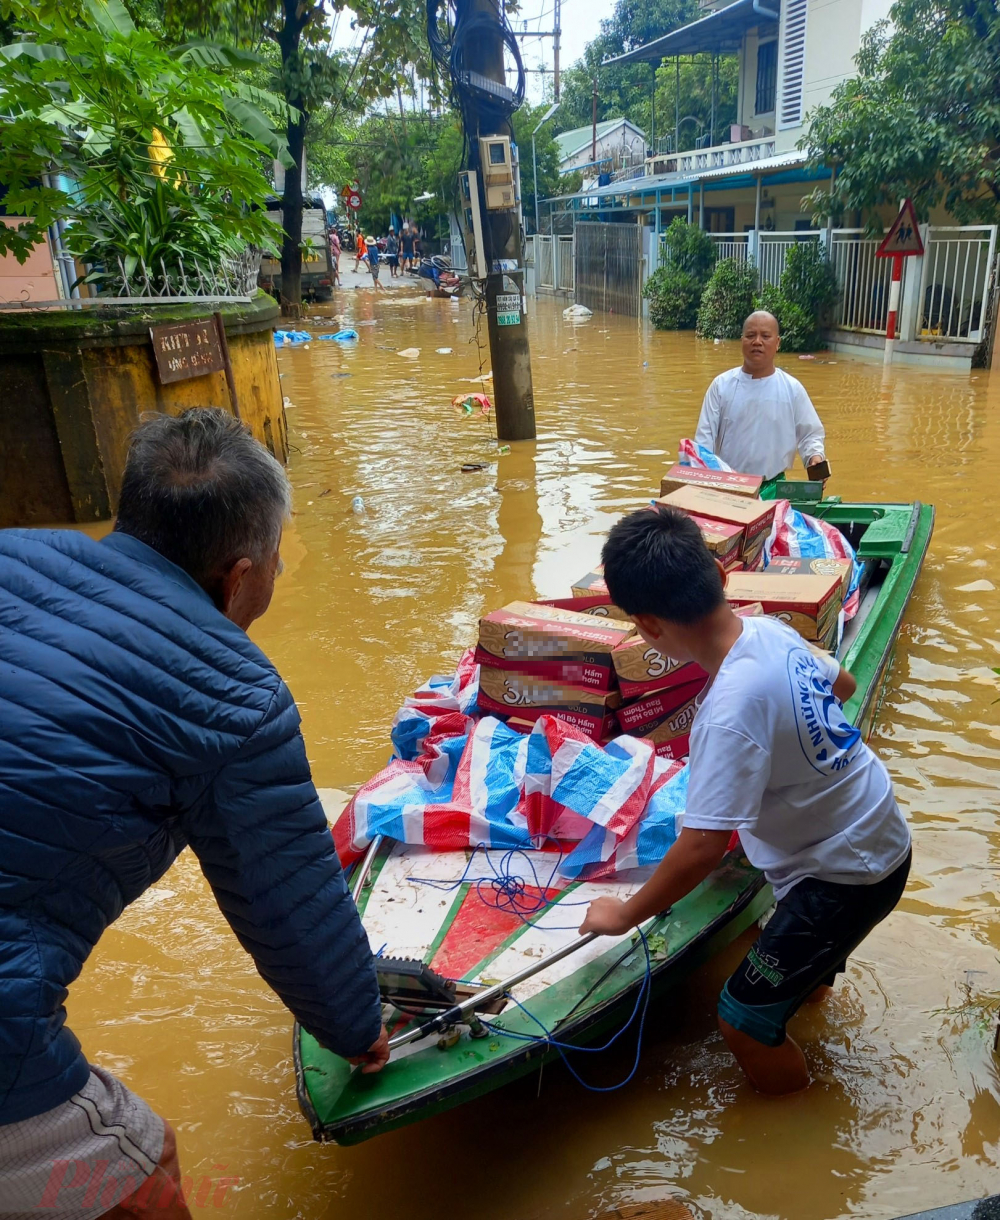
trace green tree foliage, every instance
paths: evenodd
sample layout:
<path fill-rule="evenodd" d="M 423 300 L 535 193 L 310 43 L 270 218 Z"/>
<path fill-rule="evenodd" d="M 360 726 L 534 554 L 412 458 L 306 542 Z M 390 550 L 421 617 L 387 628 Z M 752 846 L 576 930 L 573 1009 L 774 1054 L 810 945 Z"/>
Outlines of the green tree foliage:
<path fill-rule="evenodd" d="M 691 114 L 698 122 L 684 124 L 680 132 L 682 146 L 691 147 L 694 136 L 709 132 L 712 106 L 711 60 L 706 55 L 681 63 L 679 95 L 672 59 L 655 70 L 655 115 L 653 106 L 654 66 L 649 63 L 602 66 L 603 60 L 641 46 L 703 15 L 696 0 L 617 0 L 610 18 L 602 20 L 599 35 L 588 45 L 582 59 L 563 74 L 560 110 L 555 117 L 558 132 L 588 125 L 592 122 L 593 80 L 598 79 L 598 120 L 627 117 L 650 137 L 673 133 L 678 112 L 681 119 Z M 720 59 L 716 103 L 715 139 L 735 120 L 739 63 L 734 55 Z"/>
<path fill-rule="evenodd" d="M 871 28 L 856 59 L 859 74 L 836 87 L 830 104 L 814 112 L 805 145 L 815 160 L 838 167 L 833 193 L 818 188 L 809 201 L 817 217 L 840 216 L 845 209 L 862 211 L 873 225 L 878 225 L 878 208 L 897 208 L 900 198 L 911 197 L 921 220 L 941 203 L 962 223 L 996 223 L 1000 216 L 1000 14 L 993 0 L 896 0 L 886 20 Z"/>
<path fill-rule="evenodd" d="M 71 249 L 87 261 L 114 269 L 120 259 L 130 274 L 140 255 L 169 277 L 186 258 L 217 264 L 219 256 L 264 239 L 270 228 L 264 216 L 246 206 L 263 201 L 268 185 L 261 171 L 264 156 L 280 154 L 283 142 L 260 106 L 281 111 L 281 100 L 249 87 L 238 76 L 244 57 L 215 45 L 169 47 L 150 32 L 137 29 L 119 0 L 84 0 L 78 7 L 8 4 L 5 15 L 19 30 L 19 41 L 0 50 L 0 83 L 6 116 L 0 150 L 0 181 L 6 189 L 5 206 L 9 214 L 30 217 L 16 227 L 0 226 L 0 251 L 11 251 L 23 262 L 54 221 L 73 220 L 67 237 Z"/>
<path fill-rule="evenodd" d="M 250 6 L 239 0 L 164 0 L 167 29 L 181 29 L 201 37 L 217 37 L 220 31 L 237 45 L 257 47 L 267 38 L 277 47 L 276 85 L 287 105 L 286 137 L 290 161 L 283 197 L 282 304 L 285 314 L 297 316 L 301 303 L 301 241 L 302 207 L 301 169 L 310 117 L 329 106 L 328 119 L 335 123 L 345 106 L 356 112 L 410 84 L 416 72 L 436 89 L 436 77 L 424 31 L 424 8 L 417 0 L 351 0 L 355 26 L 366 31 L 355 54 L 348 57 L 330 51 L 328 17 L 346 6 L 339 0 L 318 0 L 262 0 Z"/>
<path fill-rule="evenodd" d="M 757 298 L 756 307 L 768 310 L 778 319 L 783 350 L 792 352 L 809 351 L 822 346 L 822 326 L 828 322 L 839 293 L 836 275 L 832 265 L 818 242 L 799 242 L 788 250 L 779 288 L 765 284 Z"/>
<path fill-rule="evenodd" d="M 664 235 L 666 262 L 650 277 L 644 289 L 644 295 L 650 302 L 650 320 L 657 329 L 691 329 L 695 326 L 703 292 L 716 261 L 716 248 L 709 234 L 679 217 L 674 219 Z"/>
<path fill-rule="evenodd" d="M 704 290 L 697 318 L 697 333 L 705 338 L 735 339 L 740 337 L 744 321 L 754 307 L 754 299 L 757 287 L 757 268 L 752 259 L 740 260 L 731 258 L 718 261 Z"/>

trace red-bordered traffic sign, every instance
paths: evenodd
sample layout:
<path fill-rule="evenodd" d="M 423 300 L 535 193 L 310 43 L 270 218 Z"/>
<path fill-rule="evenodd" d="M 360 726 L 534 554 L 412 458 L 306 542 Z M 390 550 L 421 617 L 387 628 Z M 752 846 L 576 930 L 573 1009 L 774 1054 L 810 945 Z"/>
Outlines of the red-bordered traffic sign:
<path fill-rule="evenodd" d="M 876 252 L 876 257 L 895 257 L 918 256 L 925 253 L 914 208 L 911 200 L 906 198 L 896 218 Z"/>
<path fill-rule="evenodd" d="M 359 191 L 353 190 L 345 196 L 345 205 L 349 210 L 358 211 L 362 205 L 363 199 Z"/>

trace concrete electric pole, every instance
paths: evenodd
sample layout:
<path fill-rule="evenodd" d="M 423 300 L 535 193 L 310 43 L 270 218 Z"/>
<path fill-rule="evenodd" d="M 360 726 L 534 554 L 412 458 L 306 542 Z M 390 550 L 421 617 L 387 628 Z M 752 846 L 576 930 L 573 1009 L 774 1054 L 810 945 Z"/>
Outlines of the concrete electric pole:
<path fill-rule="evenodd" d="M 524 281 L 522 241 L 519 209 L 487 208 L 486 169 L 480 158 L 481 139 L 491 136 L 505 136 L 514 144 L 512 125 L 489 105 L 463 106 L 463 119 L 470 152 L 466 168 L 476 170 L 483 223 L 486 261 L 485 300 L 494 389 L 494 406 L 498 440 L 507 441 L 533 439 L 536 434 L 530 353 L 524 311 Z M 504 91 L 508 90 L 504 66 L 504 38 L 501 13 L 495 0 L 457 0 L 454 39 L 463 38 L 462 23 L 476 18 L 476 30 L 463 47 L 463 62 L 470 77 L 477 74 Z"/>

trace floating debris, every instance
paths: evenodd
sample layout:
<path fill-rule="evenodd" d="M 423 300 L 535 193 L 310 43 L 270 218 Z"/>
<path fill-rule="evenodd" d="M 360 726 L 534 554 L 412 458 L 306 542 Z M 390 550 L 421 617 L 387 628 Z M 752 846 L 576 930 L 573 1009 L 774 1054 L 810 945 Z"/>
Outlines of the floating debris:
<path fill-rule="evenodd" d="M 406 348 L 398 352 L 399 356 L 409 359 L 415 359 L 419 357 L 420 353 L 420 348 Z"/>

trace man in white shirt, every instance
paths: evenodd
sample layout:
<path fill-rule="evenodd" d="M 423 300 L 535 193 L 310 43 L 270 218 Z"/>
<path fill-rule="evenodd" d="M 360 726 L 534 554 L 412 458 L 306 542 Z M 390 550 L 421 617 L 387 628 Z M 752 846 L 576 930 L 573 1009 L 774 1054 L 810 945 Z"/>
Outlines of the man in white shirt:
<path fill-rule="evenodd" d="M 743 365 L 716 376 L 704 397 L 695 440 L 722 458 L 733 470 L 772 479 L 790 468 L 798 451 L 806 468 L 824 461 L 825 430 L 803 385 L 796 379 L 775 366 L 775 356 L 780 346 L 779 324 L 773 315 L 765 311 L 754 312 L 745 321 L 742 334 Z"/>
<path fill-rule="evenodd" d="M 660 505 L 625 516 L 611 531 L 603 551 L 604 577 L 614 603 L 630 614 L 645 641 L 667 657 L 699 663 L 711 679 L 691 727 L 688 799 L 681 832 L 649 881 L 626 902 L 606 896 L 591 903 L 580 932 L 619 935 L 670 907 L 700 884 L 720 863 L 735 829 L 750 862 L 764 871 L 778 901 L 775 913 L 722 991 L 718 1011 L 720 1030 L 751 1083 L 762 1093 L 783 1094 L 804 1089 L 810 1080 L 803 1053 L 786 1032 L 786 1023 L 805 1001 L 824 999 L 851 952 L 899 902 L 910 867 L 910 834 L 885 769 L 843 713 L 842 703 L 854 693 L 855 681 L 833 658 L 813 652 L 792 629 L 772 618 L 736 618 L 724 598 L 724 569 L 710 554 L 694 521 L 679 511 Z"/>

